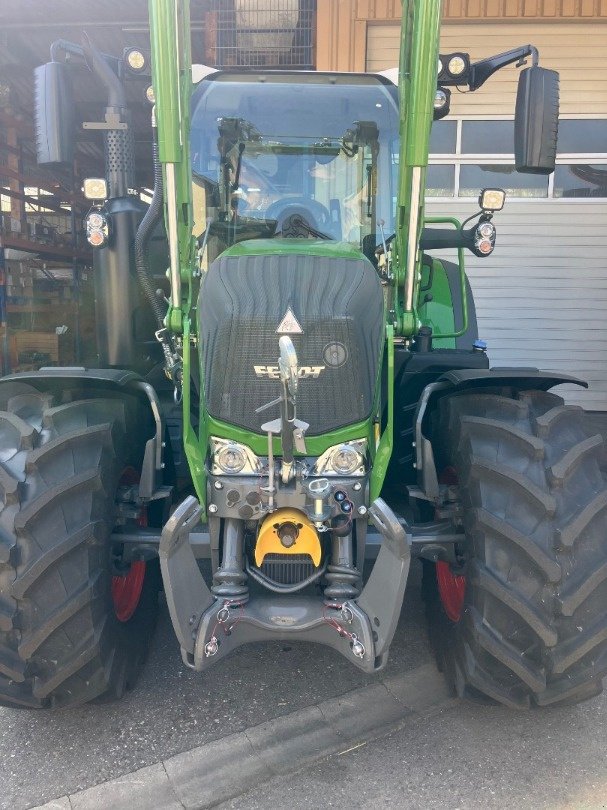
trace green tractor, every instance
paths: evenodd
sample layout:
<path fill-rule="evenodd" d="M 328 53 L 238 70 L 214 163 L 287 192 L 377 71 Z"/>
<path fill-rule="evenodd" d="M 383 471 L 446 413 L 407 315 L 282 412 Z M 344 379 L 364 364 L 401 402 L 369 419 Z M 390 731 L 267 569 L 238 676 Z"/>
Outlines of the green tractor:
<path fill-rule="evenodd" d="M 314 642 L 330 646 L 367 674 L 385 667 L 413 557 L 423 563 L 423 594 L 439 664 L 458 695 L 488 698 L 515 708 L 578 701 L 599 693 L 607 665 L 607 490 L 600 437 L 587 434 L 581 409 L 567 405 L 549 389 L 577 379 L 527 368 L 490 368 L 464 267 L 464 251 L 490 257 L 497 237 L 493 216 L 505 203 L 501 189 L 482 190 L 478 214 L 466 223 L 424 218 L 424 193 L 431 124 L 448 114 L 451 88 L 475 90 L 506 64 L 522 67 L 516 105 L 514 149 L 518 171 L 549 173 L 554 169 L 558 116 L 558 74 L 539 67 L 537 50 L 529 45 L 473 63 L 465 52 L 439 54 L 440 0 L 404 1 L 399 83 L 380 75 L 303 72 L 217 71 L 191 65 L 188 1 L 150 0 L 155 189 L 149 207 L 133 191 L 132 132 L 124 89 L 129 77 L 146 71 L 146 55 L 132 49 L 119 58 L 101 54 L 93 44 L 54 43 L 50 62 L 36 70 L 38 152 L 44 164 L 70 160 L 70 74 L 86 65 L 108 93 L 104 121 L 83 123 L 105 137 L 106 178 L 87 180 L 84 190 L 94 202 L 87 219 L 87 238 L 94 247 L 98 349 L 96 368 L 46 368 L 0 380 L 0 702 L 11 707 L 51 708 L 117 698 L 133 685 L 153 632 L 159 590 L 163 588 L 185 665 L 203 673 L 245 643 L 270 640 Z M 458 250 L 456 264 L 432 256 L 444 247 Z M 153 266 L 169 267 L 160 293 Z M 201 574 L 200 559 L 210 559 L 210 577 Z"/>

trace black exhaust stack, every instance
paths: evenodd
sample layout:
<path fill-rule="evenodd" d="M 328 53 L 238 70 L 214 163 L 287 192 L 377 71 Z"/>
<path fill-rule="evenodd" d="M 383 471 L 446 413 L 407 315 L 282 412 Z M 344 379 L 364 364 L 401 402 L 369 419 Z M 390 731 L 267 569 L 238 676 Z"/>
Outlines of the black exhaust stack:
<path fill-rule="evenodd" d="M 82 51 L 90 68 L 107 91 L 107 105 L 104 110 L 105 122 L 84 125 L 88 128 L 102 129 L 104 137 L 105 173 L 108 189 L 108 197 L 104 207 L 111 223 L 111 232 L 108 245 L 94 250 L 94 274 L 98 354 L 100 366 L 136 368 L 140 365 L 134 331 L 138 320 L 139 300 L 134 247 L 136 230 L 146 208 L 137 196 L 128 193 L 135 185 L 135 176 L 133 135 L 124 86 L 104 56 L 85 35 Z"/>
<path fill-rule="evenodd" d="M 100 52 L 85 34 L 82 46 L 60 39 L 51 46 L 51 62 L 35 69 L 36 102 L 35 106 L 38 162 L 43 164 L 72 163 L 75 137 L 74 104 L 70 78 L 70 63 L 60 60 L 67 56 L 80 66 L 85 63 L 105 89 L 107 96 L 103 122 L 84 122 L 83 128 L 87 130 L 102 130 L 104 138 L 105 171 L 108 193 L 103 209 L 110 223 L 109 241 L 106 246 L 94 249 L 93 257 L 98 358 L 99 366 L 142 369 L 148 352 L 137 337 L 137 332 L 150 331 L 143 325 L 149 313 L 141 311 L 134 248 L 136 230 L 147 208 L 137 196 L 128 192 L 135 187 L 134 141 L 124 87 L 119 74 L 119 60 Z"/>

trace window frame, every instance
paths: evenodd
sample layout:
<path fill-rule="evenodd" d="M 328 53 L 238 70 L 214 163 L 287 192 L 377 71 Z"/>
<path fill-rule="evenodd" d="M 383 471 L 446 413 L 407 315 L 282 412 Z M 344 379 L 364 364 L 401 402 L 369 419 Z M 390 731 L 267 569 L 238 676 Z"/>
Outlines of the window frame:
<path fill-rule="evenodd" d="M 444 121 L 456 121 L 456 144 L 454 153 L 430 153 L 429 158 L 429 165 L 455 165 L 454 192 L 450 197 L 427 195 L 426 199 L 430 202 L 469 202 L 475 198 L 471 196 L 460 196 L 460 170 L 462 165 L 513 165 L 514 153 L 506 154 L 475 153 L 461 154 L 463 121 L 512 121 L 514 116 L 498 115 L 475 115 L 450 116 Z M 593 202 L 607 201 L 607 195 L 603 197 L 554 197 L 554 172 L 548 176 L 548 185 L 547 196 L 537 197 L 509 196 L 509 199 L 535 204 L 548 202 L 566 204 L 587 204 Z M 558 153 L 556 161 L 556 165 L 592 164 L 607 165 L 607 151 L 602 153 Z M 589 114 L 565 114 L 560 116 L 560 120 L 607 120 L 607 114 L 587 113 Z"/>

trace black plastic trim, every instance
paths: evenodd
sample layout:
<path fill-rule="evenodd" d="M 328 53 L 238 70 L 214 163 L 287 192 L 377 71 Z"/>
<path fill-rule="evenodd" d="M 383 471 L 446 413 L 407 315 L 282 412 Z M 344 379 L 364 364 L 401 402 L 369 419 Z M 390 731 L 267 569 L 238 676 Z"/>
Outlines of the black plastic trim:
<path fill-rule="evenodd" d="M 498 368 L 487 369 L 453 369 L 441 375 L 438 379 L 449 382 L 456 387 L 480 387 L 487 383 L 498 381 L 506 385 L 510 384 L 520 389 L 539 389 L 545 391 L 559 384 L 574 384 L 588 388 L 588 383 L 570 375 L 562 375 L 533 368 Z"/>
<path fill-rule="evenodd" d="M 92 384 L 103 383 L 122 388 L 135 381 L 143 381 L 142 377 L 133 371 L 122 369 L 91 369 L 73 366 L 75 367 L 44 367 L 36 371 L 20 372 L 0 378 L 0 382 L 14 381 L 21 382 L 28 382 L 36 386 L 37 381 L 54 380 L 81 380 Z"/>

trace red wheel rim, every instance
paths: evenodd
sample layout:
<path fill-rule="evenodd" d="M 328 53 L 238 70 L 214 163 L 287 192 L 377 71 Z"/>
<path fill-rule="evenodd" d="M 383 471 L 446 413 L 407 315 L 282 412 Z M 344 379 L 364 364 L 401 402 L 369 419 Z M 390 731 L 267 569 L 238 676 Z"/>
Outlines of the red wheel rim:
<path fill-rule="evenodd" d="M 137 608 L 141 596 L 146 570 L 146 561 L 133 561 L 126 575 L 122 576 L 118 575 L 112 577 L 112 583 L 111 590 L 115 614 L 119 621 L 126 622 L 131 619 Z M 138 484 L 140 479 L 139 472 L 130 466 L 124 469 L 119 482 L 119 486 L 128 486 Z M 143 507 L 137 521 L 140 527 L 147 527 L 147 510 Z"/>
<path fill-rule="evenodd" d="M 439 560 L 436 564 L 436 574 L 440 599 L 446 614 L 452 622 L 457 622 L 460 620 L 463 608 L 466 586 L 466 580 L 465 576 L 453 574 L 450 567 L 449 563 Z"/>
<path fill-rule="evenodd" d="M 145 561 L 133 561 L 128 572 L 125 576 L 113 576 L 112 581 L 112 597 L 116 616 L 120 622 L 126 622 L 132 617 L 136 610 L 141 596 L 146 570 L 146 565 Z"/>

